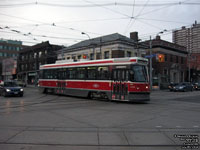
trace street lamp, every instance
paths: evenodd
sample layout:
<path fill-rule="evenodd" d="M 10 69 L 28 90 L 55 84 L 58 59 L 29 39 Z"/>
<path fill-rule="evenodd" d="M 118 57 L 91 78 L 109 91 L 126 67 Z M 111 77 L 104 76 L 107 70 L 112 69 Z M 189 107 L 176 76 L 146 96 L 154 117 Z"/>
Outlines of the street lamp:
<path fill-rule="evenodd" d="M 83 32 L 81 32 L 81 34 L 85 34 L 89 39 L 90 40 L 91 39 L 89 35 L 87 33 Z"/>
<path fill-rule="evenodd" d="M 91 45 L 92 45 L 90 36 L 86 33 L 84 32 L 82 32 L 80 33 L 86 35 L 89 39 Z M 95 48 L 93 44 L 93 58 L 91 59 L 94 59 L 94 54 Z"/>

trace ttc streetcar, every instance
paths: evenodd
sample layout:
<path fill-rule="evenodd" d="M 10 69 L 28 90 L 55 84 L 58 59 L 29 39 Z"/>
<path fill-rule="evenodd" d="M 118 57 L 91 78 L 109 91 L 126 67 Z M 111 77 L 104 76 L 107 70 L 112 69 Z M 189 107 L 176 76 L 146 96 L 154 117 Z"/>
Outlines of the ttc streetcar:
<path fill-rule="evenodd" d="M 127 58 L 115 58 L 111 59 L 91 60 L 87 60 L 75 62 L 68 60 L 64 60 L 58 61 L 54 64 L 48 64 L 40 66 L 40 70 L 39 87 L 42 93 L 46 93 L 50 92 L 56 94 L 85 97 L 96 98 L 100 98 L 112 100 L 123 101 L 133 101 L 137 102 L 148 101 L 150 100 L 150 90 L 147 67 L 148 60 L 144 58 L 138 57 L 131 57 Z"/>

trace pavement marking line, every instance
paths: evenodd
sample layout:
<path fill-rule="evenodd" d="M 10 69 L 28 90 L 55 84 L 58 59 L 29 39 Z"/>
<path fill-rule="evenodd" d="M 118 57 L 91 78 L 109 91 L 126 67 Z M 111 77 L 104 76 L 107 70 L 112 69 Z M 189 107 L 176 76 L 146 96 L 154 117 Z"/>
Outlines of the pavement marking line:
<path fill-rule="evenodd" d="M 181 128 L 181 126 L 176 126 L 176 128 Z"/>
<path fill-rule="evenodd" d="M 157 128 L 161 128 L 163 126 L 154 126 Z"/>
<path fill-rule="evenodd" d="M 198 128 L 200 127 L 196 125 L 194 126 L 192 127 L 194 128 Z"/>

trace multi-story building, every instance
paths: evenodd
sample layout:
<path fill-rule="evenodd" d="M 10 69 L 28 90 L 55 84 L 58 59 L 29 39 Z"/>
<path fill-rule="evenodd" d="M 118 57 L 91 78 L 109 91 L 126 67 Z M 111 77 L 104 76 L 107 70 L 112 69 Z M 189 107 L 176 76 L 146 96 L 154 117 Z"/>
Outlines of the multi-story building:
<path fill-rule="evenodd" d="M 189 28 L 183 27 L 179 30 L 177 30 L 173 31 L 173 42 L 180 45 L 185 46 L 188 52 L 187 66 L 189 71 L 189 73 L 188 80 L 192 82 L 198 81 L 199 83 L 200 79 L 200 70 L 198 66 L 200 66 L 200 62 L 198 61 L 197 60 L 200 55 L 200 24 L 195 21 L 195 23 L 190 27 Z"/>
<path fill-rule="evenodd" d="M 18 79 L 23 80 L 27 83 L 30 84 L 36 84 L 38 79 L 39 73 L 39 66 L 44 64 L 48 64 L 55 63 L 56 59 L 57 61 L 57 56 L 56 51 L 62 48 L 61 46 L 51 44 L 47 41 L 48 42 L 43 42 L 39 44 L 29 47 L 24 49 L 19 52 L 18 63 Z"/>
<path fill-rule="evenodd" d="M 160 39 L 160 36 L 157 36 L 156 38 L 151 41 L 152 49 L 152 73 L 153 85 L 157 86 L 161 88 L 167 88 L 167 86 L 170 82 L 177 83 L 185 81 L 187 81 L 188 77 L 187 66 L 187 54 L 188 54 L 185 47 Z M 147 56 L 149 56 L 150 52 L 150 41 L 141 42 L 149 47 L 147 51 Z M 163 60 L 159 61 L 160 58 L 158 58 L 159 54 L 161 54 Z"/>
<path fill-rule="evenodd" d="M 145 54 L 145 50 L 140 47 L 137 48 L 137 40 L 138 42 L 137 36 L 137 32 L 132 32 L 130 35 L 131 38 L 126 37 L 117 33 L 112 34 L 87 40 L 78 43 L 66 48 L 62 49 L 58 51 L 58 60 L 65 59 L 72 59 L 77 60 L 84 59 L 88 59 L 92 60 L 97 59 L 105 59 L 114 58 L 127 57 L 140 56 Z"/>
<path fill-rule="evenodd" d="M 19 51 L 26 47 L 28 47 L 21 44 L 23 43 L 20 41 L 16 41 L 10 40 L 0 39 L 0 80 L 3 79 L 1 80 L 5 79 L 9 79 L 12 78 L 11 71 L 10 73 L 6 72 L 5 73 L 5 68 L 3 68 L 3 64 L 4 65 L 7 63 L 13 62 L 18 56 Z M 5 59 L 8 61 L 3 61 Z M 2 63 L 4 62 L 5 64 Z M 12 59 L 14 60 L 11 60 Z"/>
<path fill-rule="evenodd" d="M 200 24 L 196 23 L 198 22 L 196 20 L 195 22 L 192 26 L 188 28 L 184 26 L 180 29 L 178 30 L 174 30 L 173 33 L 173 42 L 175 43 L 183 46 L 186 47 L 187 51 L 190 53 L 200 53 Z"/>

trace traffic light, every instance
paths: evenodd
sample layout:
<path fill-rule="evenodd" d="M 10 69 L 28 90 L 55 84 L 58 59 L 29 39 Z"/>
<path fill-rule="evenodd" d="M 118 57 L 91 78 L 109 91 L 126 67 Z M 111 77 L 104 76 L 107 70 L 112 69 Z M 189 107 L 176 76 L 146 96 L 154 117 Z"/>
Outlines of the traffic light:
<path fill-rule="evenodd" d="M 85 59 L 87 59 L 87 55 L 83 54 L 82 58 Z"/>
<path fill-rule="evenodd" d="M 165 60 L 165 55 L 163 54 L 157 54 L 157 56 L 156 57 L 158 62 L 164 62 Z"/>

